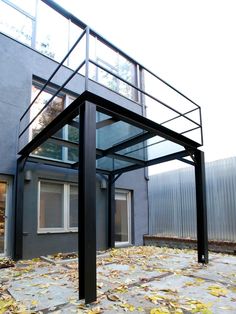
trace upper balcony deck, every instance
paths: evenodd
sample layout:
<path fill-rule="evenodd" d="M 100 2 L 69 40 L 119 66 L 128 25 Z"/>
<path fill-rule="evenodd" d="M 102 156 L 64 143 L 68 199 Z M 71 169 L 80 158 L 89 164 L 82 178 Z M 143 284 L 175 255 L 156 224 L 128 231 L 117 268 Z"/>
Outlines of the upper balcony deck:
<path fill-rule="evenodd" d="M 103 171 L 116 171 L 136 166 L 147 166 L 154 163 L 159 158 L 181 152 L 189 148 L 197 148 L 203 144 L 201 110 L 197 104 L 149 70 L 134 60 L 87 26 L 85 26 L 83 31 L 55 70 L 44 84 L 38 87 L 31 103 L 20 119 L 19 146 L 19 154 L 27 155 L 71 165 L 78 165 L 79 120 L 79 108 L 82 102 L 87 101 L 93 102 L 97 107 L 96 122 L 97 144 L 97 169 Z M 54 156 L 52 151 L 58 152 Z"/>

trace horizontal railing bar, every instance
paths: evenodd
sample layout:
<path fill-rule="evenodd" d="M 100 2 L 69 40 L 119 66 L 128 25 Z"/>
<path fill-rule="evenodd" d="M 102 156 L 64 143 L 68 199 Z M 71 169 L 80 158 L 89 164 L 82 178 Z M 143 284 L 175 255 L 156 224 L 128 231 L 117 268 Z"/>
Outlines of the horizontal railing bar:
<path fill-rule="evenodd" d="M 200 108 L 200 106 L 188 97 L 168 83 L 163 79 L 158 76 L 150 70 L 145 67 L 141 65 L 140 64 L 141 69 L 145 70 L 146 71 L 152 75 L 166 85 L 172 89 L 186 99 L 196 106 L 198 108 Z"/>
<path fill-rule="evenodd" d="M 168 83 L 163 79 L 158 76 L 151 71 L 149 70 L 127 54 L 113 44 L 111 43 L 102 36 L 92 29 L 90 27 L 90 34 L 95 37 L 96 37 L 103 43 L 109 47 L 116 51 L 131 62 L 132 63 L 138 65 L 143 69 L 147 71 L 154 76 L 159 80 L 172 89 L 199 108 L 201 107 L 195 103 L 195 102 Z M 42 1 L 69 20 L 76 25 L 83 29 L 84 29 L 88 26 L 87 25 L 75 16 L 69 12 L 53 1 L 49 0 L 42 0 Z"/>
<path fill-rule="evenodd" d="M 17 11 L 21 13 L 33 21 L 35 21 L 35 17 L 27 12 L 17 5 L 8 0 L 1 0 L 11 7 Z"/>
<path fill-rule="evenodd" d="M 58 71 L 61 66 L 62 66 L 65 61 L 66 60 L 77 45 L 85 34 L 86 32 L 86 30 L 84 30 L 82 34 L 79 37 L 71 48 L 60 63 L 58 65 L 47 81 L 45 83 L 40 91 L 31 103 L 22 116 L 21 115 L 20 121 L 22 120 L 32 106 L 39 96 L 44 90 L 48 84 Z"/>
<path fill-rule="evenodd" d="M 163 125 L 176 119 L 180 117 L 179 115 L 177 116 L 176 116 L 161 123 L 159 124 Z M 198 110 L 199 110 L 199 108 L 195 108 L 193 109 L 188 111 L 182 114 L 185 116 L 185 115 L 195 111 Z"/>
<path fill-rule="evenodd" d="M 78 67 L 68 78 L 63 84 L 50 99 L 41 109 L 38 113 L 30 122 L 23 130 L 19 135 L 19 139 L 20 138 L 28 128 L 36 119 L 48 105 L 60 92 L 77 73 L 84 65 L 85 63 L 85 59 Z"/>
<path fill-rule="evenodd" d="M 111 75 L 122 81 L 135 89 L 140 92 L 158 102 L 167 108 L 175 112 L 179 115 L 190 121 L 196 125 L 197 125 L 200 127 L 202 126 L 196 122 L 188 117 L 185 116 L 177 110 L 171 107 L 165 103 L 155 97 L 151 95 L 145 91 L 137 87 L 131 83 L 127 81 L 118 75 L 110 71 L 101 65 L 90 59 L 89 58 L 89 62 L 91 62 L 91 63 L 105 71 Z"/>

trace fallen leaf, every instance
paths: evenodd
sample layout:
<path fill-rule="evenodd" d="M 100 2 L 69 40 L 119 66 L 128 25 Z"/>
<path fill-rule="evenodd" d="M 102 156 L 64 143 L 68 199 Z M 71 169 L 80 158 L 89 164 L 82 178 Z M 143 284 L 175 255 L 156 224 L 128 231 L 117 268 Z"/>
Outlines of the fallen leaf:
<path fill-rule="evenodd" d="M 170 314 L 170 310 L 169 312 L 168 308 L 164 307 L 159 307 L 161 308 L 155 308 L 151 309 L 150 314 Z"/>
<path fill-rule="evenodd" d="M 220 286 L 214 285 L 216 286 L 210 286 L 206 289 L 210 291 L 209 294 L 210 294 L 216 297 L 225 296 L 226 296 L 227 292 L 228 293 L 227 289 L 223 288 L 220 287 Z"/>
<path fill-rule="evenodd" d="M 111 295 L 107 295 L 107 299 L 114 302 L 120 301 L 120 299 L 117 295 L 113 294 L 109 294 Z"/>

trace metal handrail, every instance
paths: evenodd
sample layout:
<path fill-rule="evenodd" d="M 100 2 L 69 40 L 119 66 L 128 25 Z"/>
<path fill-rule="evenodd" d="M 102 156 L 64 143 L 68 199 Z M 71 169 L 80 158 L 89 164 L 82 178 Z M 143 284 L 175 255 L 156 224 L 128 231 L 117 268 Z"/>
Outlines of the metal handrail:
<path fill-rule="evenodd" d="M 19 136 L 20 138 L 22 135 L 44 110 L 62 90 L 80 69 L 85 65 L 86 68 L 85 73 L 85 90 L 88 89 L 89 77 L 89 63 L 91 63 L 96 67 L 97 67 L 126 84 L 137 91 L 146 96 L 157 102 L 178 115 L 174 117 L 161 123 L 161 125 L 176 119 L 179 117 L 182 117 L 188 120 L 199 128 L 201 129 L 201 142 L 203 143 L 202 123 L 201 110 L 200 106 L 193 101 L 175 88 L 148 69 L 138 63 L 112 44 L 110 43 L 100 35 L 94 31 L 84 24 L 84 30 L 71 48 L 67 53 L 63 59 L 58 65 L 47 81 L 45 83 L 40 91 L 34 99 L 19 120 L 22 121 L 22 120 L 38 98 L 48 85 L 52 79 L 61 67 L 65 61 L 70 55 L 74 49 L 85 35 L 86 35 L 85 59 L 71 75 L 67 79 L 55 93 L 50 99 L 40 110 L 37 114 L 21 132 Z M 145 71 L 157 79 L 180 95 L 187 100 L 193 104 L 196 108 L 186 112 L 182 113 L 177 110 L 166 103 L 148 93 L 141 86 L 141 88 L 123 78 L 119 75 L 113 72 L 89 58 L 89 41 L 90 35 L 98 39 L 100 42 L 113 50 L 117 53 L 124 57 L 135 66 L 135 65 L 139 67 L 141 71 Z M 185 115 L 199 109 L 200 120 L 200 124 Z"/>
<path fill-rule="evenodd" d="M 173 111 L 179 115 L 185 118 L 199 127 L 201 127 L 201 125 L 196 122 L 188 117 L 185 116 L 177 110 L 171 107 L 162 101 L 148 93 L 142 89 L 127 81 L 118 75 L 109 70 L 101 65 L 97 63 L 91 59 L 89 59 L 89 62 L 100 68 L 108 73 L 113 76 L 127 84 L 143 94 L 151 98 L 164 106 L 169 109 Z M 196 110 L 198 109 L 200 108 L 196 108 Z"/>
<path fill-rule="evenodd" d="M 56 92 L 50 99 L 41 109 L 38 113 L 30 122 L 21 132 L 19 135 L 19 139 L 29 127 L 36 119 L 48 105 L 60 92 L 77 73 L 84 65 L 85 63 L 85 59 L 77 68 L 68 78 L 61 86 Z"/>
<path fill-rule="evenodd" d="M 58 71 L 65 61 L 69 56 L 74 49 L 86 33 L 86 28 L 79 37 L 71 48 L 60 63 L 58 65 L 47 81 L 45 83 L 40 91 L 37 95 L 33 100 L 22 116 L 21 115 L 20 121 L 22 121 L 22 120 L 34 103 L 42 92 L 44 91 L 48 84 Z"/>

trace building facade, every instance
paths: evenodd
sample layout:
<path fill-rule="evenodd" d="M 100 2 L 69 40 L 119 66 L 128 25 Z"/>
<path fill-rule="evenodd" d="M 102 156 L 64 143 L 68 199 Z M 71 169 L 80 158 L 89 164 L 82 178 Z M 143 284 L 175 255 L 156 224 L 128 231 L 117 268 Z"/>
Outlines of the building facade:
<path fill-rule="evenodd" d="M 0 100 L 0 117 L 2 125 L 0 135 L 0 153 L 1 157 L 0 170 L 0 254 L 9 256 L 13 256 L 14 251 L 16 179 L 16 171 L 19 145 L 18 140 L 20 118 L 44 83 L 64 56 L 66 49 L 59 56 L 54 52 L 59 50 L 53 46 L 55 38 L 51 37 L 53 50 L 43 39 L 40 45 L 37 38 L 43 36 L 40 32 L 41 21 L 39 16 L 49 10 L 48 14 L 55 14 L 54 18 L 63 19 L 63 24 L 66 28 L 68 20 L 40 1 L 38 1 L 38 37 L 33 39 L 33 31 L 25 27 L 30 19 L 23 8 L 11 1 L 0 1 L 0 25 L 2 33 L 0 35 L 0 63 L 1 67 Z M 77 251 L 78 245 L 78 197 L 75 189 L 78 184 L 78 171 L 65 169 L 32 162 L 26 162 L 25 167 L 24 191 L 23 232 L 23 257 L 26 258 L 59 252 L 70 252 Z M 148 233 L 148 216 L 147 183 L 146 173 L 143 168 L 132 173 L 122 175 L 116 182 L 116 245 L 143 244 L 143 234 Z M 101 174 L 97 174 L 97 249 L 107 249 L 107 180 Z M 62 148 L 53 143 L 36 151 L 34 155 L 54 160 L 73 159 L 77 152 L 72 148 Z M 58 100 L 63 107 L 80 93 L 75 82 L 59 95 Z M 44 102 L 52 93 L 50 88 L 54 89 L 60 85 L 61 77 L 65 76 L 65 73 L 59 73 L 54 85 L 47 89 L 39 101 Z M 70 28 L 74 30 L 67 36 L 74 36 L 82 30 L 71 23 Z M 62 130 L 70 137 L 76 136 L 76 130 Z M 66 66 L 62 72 L 70 72 L 70 68 Z M 33 49 L 31 45 L 34 40 L 38 43 Z M 57 45 L 63 42 L 63 38 L 57 39 Z M 13 24 L 14 15 L 18 23 Z M 114 81 L 110 80 L 109 84 L 118 84 Z M 35 16 L 30 22 L 36 23 Z M 33 9 L 29 5 L 26 9 L 31 9 L 33 14 Z M 105 88 L 103 93 L 108 93 Z M 96 74 L 102 76 L 101 72 Z"/>

